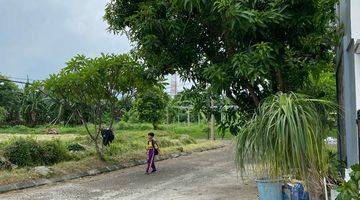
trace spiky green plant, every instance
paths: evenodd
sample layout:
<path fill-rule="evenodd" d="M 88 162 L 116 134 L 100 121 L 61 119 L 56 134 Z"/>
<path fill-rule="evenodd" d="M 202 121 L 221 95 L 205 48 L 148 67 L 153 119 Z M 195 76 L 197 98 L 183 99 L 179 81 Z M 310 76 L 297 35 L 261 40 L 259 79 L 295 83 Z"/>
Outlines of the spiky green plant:
<path fill-rule="evenodd" d="M 283 175 L 291 174 L 300 179 L 304 180 L 311 186 L 313 181 L 320 183 L 322 177 L 326 176 L 327 156 L 324 141 L 327 123 L 326 122 L 326 109 L 333 106 L 330 102 L 316 99 L 312 99 L 302 95 L 291 93 L 287 94 L 283 93 L 279 93 L 263 101 L 251 120 L 242 128 L 237 138 L 236 155 L 236 163 L 241 173 L 245 172 L 245 166 L 249 163 L 262 173 L 257 174 L 267 178 L 277 178 Z"/>

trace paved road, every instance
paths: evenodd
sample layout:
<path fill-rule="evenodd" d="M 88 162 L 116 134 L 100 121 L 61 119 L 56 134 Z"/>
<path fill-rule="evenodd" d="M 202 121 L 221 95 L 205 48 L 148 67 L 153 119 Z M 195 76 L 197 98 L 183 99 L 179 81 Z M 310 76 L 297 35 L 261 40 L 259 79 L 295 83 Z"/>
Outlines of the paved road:
<path fill-rule="evenodd" d="M 229 146 L 221 149 L 198 153 L 194 153 L 191 155 L 163 161 L 157 163 L 159 170 L 158 174 L 144 175 L 144 166 L 139 166 L 91 177 L 74 180 L 63 183 L 18 191 L 11 192 L 0 195 L 1 200 L 72 200 L 76 199 L 85 200 L 112 200 L 114 199 L 125 200 L 217 200 L 237 199 L 238 200 L 257 200 L 257 191 L 253 180 L 243 180 L 237 176 L 233 161 L 232 149 Z"/>

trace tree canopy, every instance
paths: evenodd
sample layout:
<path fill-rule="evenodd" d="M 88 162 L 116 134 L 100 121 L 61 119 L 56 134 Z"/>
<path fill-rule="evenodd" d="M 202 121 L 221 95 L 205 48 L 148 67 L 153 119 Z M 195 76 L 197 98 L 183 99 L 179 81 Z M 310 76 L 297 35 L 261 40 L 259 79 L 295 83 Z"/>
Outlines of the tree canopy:
<path fill-rule="evenodd" d="M 44 83 L 45 90 L 49 93 L 51 97 L 63 102 L 73 108 L 85 126 L 88 133 L 95 145 L 98 154 L 101 159 L 104 159 L 102 152 L 99 145 L 99 137 L 102 129 L 106 126 L 111 129 L 115 114 L 114 110 L 119 98 L 125 97 L 127 94 L 132 93 L 144 85 L 148 85 L 152 82 L 147 79 L 143 66 L 134 58 L 128 54 L 116 55 L 109 55 L 103 54 L 99 57 L 93 58 L 88 58 L 81 55 L 77 55 L 68 62 L 66 67 L 61 70 L 58 74 L 53 74 Z M 110 113 L 110 124 L 106 124 L 104 117 L 106 112 Z M 90 122 L 95 126 L 94 130 L 90 130 L 86 124 Z M 91 117 L 87 117 L 89 112 Z"/>
<path fill-rule="evenodd" d="M 154 129 L 158 129 L 158 125 L 165 116 L 165 111 L 169 98 L 167 94 L 165 93 L 163 88 L 155 87 L 140 91 L 136 98 L 135 104 L 135 108 L 137 111 L 139 116 L 139 120 L 152 123 Z"/>
<path fill-rule="evenodd" d="M 21 98 L 22 94 L 20 89 L 16 84 L 12 82 L 4 76 L 0 75 L 0 107 L 2 107 L 2 121 L 4 121 L 14 123 L 18 123 L 20 120 L 20 112 Z"/>
<path fill-rule="evenodd" d="M 176 0 L 172 1 L 164 0 L 111 0 L 106 7 L 105 19 L 109 25 L 109 30 L 115 33 L 126 33 L 131 40 L 136 44 L 136 48 L 148 66 L 160 75 L 178 72 L 185 79 L 193 80 L 197 83 L 209 83 L 219 93 L 223 93 L 241 108 L 251 108 L 258 105 L 260 100 L 279 91 L 296 91 L 303 87 L 308 81 L 310 74 L 325 71 L 333 67 L 332 63 L 334 56 L 333 47 L 336 42 L 337 36 L 334 30 L 334 23 L 335 19 L 334 6 L 335 0 Z"/>

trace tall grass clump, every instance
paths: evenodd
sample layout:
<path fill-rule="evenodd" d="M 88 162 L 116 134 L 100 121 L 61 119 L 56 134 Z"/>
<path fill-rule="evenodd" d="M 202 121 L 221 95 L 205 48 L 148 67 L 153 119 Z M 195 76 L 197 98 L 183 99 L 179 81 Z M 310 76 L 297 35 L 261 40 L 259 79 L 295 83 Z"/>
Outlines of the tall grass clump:
<path fill-rule="evenodd" d="M 294 175 L 296 178 L 304 180 L 312 196 L 322 193 L 322 179 L 327 176 L 327 169 L 328 163 L 327 156 L 327 152 L 324 141 L 326 136 L 327 124 L 327 109 L 333 107 L 330 102 L 311 98 L 298 94 L 291 93 L 287 94 L 283 93 L 279 93 L 265 100 L 264 100 L 252 118 L 241 130 L 237 137 L 236 156 L 236 163 L 241 173 L 245 172 L 245 166 L 249 163 L 258 171 L 260 176 L 272 179 L 276 179 L 284 175 Z"/>

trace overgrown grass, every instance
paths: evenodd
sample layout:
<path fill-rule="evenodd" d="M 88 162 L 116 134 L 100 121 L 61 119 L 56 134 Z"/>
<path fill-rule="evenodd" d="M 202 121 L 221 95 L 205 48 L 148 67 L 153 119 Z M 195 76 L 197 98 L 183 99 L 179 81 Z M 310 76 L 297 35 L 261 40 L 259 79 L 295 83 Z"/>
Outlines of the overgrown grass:
<path fill-rule="evenodd" d="M 14 126 L 4 127 L 0 128 L 0 134 L 46 134 L 47 132 L 50 128 L 54 128 L 58 130 L 60 134 L 76 134 L 81 135 L 86 134 L 86 130 L 85 129 L 82 125 L 76 126 L 68 126 L 54 125 L 48 126 L 50 125 L 45 125 L 33 127 L 29 127 L 21 125 L 18 125 Z M 93 128 L 93 125 L 89 125 L 90 128 Z"/>
<path fill-rule="evenodd" d="M 0 128 L 0 142 L 9 139 L 13 135 L 25 135 L 23 136 L 36 135 L 41 140 L 47 140 L 48 136 L 51 140 L 53 135 L 48 135 L 47 132 L 50 128 L 54 128 L 58 131 L 60 135 L 70 134 L 79 135 L 86 135 L 86 131 L 83 125 L 79 125 L 77 126 L 45 125 L 34 127 L 33 128 L 21 125 L 12 126 Z M 170 132 L 179 135 L 186 134 L 196 139 L 207 139 L 208 135 L 208 125 L 203 123 L 193 123 L 189 124 L 185 123 L 175 123 L 173 124 L 164 124 L 160 126 L 160 130 Z M 119 122 L 114 125 L 115 132 L 123 133 L 130 131 L 154 131 L 153 126 L 149 123 L 135 123 Z M 229 139 L 233 137 L 228 131 L 226 131 L 225 138 Z M 221 139 L 221 133 L 218 131 L 216 131 L 216 137 Z M 94 127 L 89 123 L 89 129 L 93 130 Z M 41 138 L 37 135 L 42 135 Z"/>
<path fill-rule="evenodd" d="M 114 125 L 115 139 L 111 145 L 103 149 L 107 160 L 106 164 L 97 159 L 94 147 L 82 126 L 69 127 L 55 126 L 41 126 L 33 128 L 22 126 L 9 127 L 0 129 L 0 156 L 5 156 L 5 149 L 14 141 L 27 139 L 37 141 L 41 143 L 57 140 L 64 146 L 70 157 L 67 161 L 56 163 L 50 167 L 55 171 L 51 176 L 72 173 L 95 167 L 101 167 L 113 163 L 127 163 L 135 160 L 146 159 L 147 133 L 154 132 L 160 147 L 160 151 L 162 155 L 171 154 L 177 152 L 190 152 L 196 149 L 202 150 L 221 144 L 218 142 L 208 141 L 203 139 L 207 138 L 207 133 L 203 131 L 207 126 L 204 124 L 179 124 L 165 125 L 161 126 L 161 130 L 153 130 L 151 124 L 147 124 L 125 123 L 121 122 Z M 31 167 L 24 166 L 11 171 L 5 170 L 0 170 L 0 184 L 22 180 L 35 179 L 40 176 L 33 172 Z M 60 133 L 56 135 L 46 134 L 49 128 L 56 128 Z"/>

